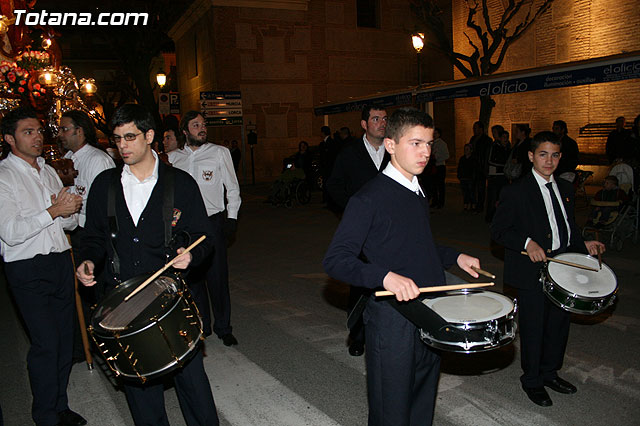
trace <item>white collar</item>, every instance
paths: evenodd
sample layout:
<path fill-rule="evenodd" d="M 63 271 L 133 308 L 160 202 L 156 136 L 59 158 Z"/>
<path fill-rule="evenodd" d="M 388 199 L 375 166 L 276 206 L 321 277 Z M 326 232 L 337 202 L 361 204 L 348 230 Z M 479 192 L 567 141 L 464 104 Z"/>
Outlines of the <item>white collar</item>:
<path fill-rule="evenodd" d="M 412 180 L 407 179 L 402 173 L 393 166 L 390 161 L 382 172 L 382 173 L 411 191 L 416 193 L 419 191 L 422 195 L 422 190 L 419 184 L 417 177 L 414 175 Z"/>
<path fill-rule="evenodd" d="M 130 171 L 130 166 L 126 164 L 123 167 L 123 174 L 129 178 L 133 178 L 140 183 L 152 180 L 157 180 L 158 176 L 159 162 L 158 157 L 154 150 L 151 150 L 155 160 L 153 173 L 142 181 L 141 181 Z"/>

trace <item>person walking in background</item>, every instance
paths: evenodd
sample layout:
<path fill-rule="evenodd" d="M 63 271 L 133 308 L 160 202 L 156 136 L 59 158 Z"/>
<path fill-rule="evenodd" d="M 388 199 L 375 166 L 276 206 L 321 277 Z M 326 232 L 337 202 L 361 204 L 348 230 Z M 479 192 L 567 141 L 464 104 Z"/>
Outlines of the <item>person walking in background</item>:
<path fill-rule="evenodd" d="M 558 167 L 555 172 L 557 177 L 562 178 L 572 183 L 575 178 L 575 171 L 578 165 L 579 159 L 579 149 L 576 141 L 568 136 L 567 124 L 562 120 L 553 121 L 552 131 L 560 138 L 562 145 L 562 155 Z"/>
<path fill-rule="evenodd" d="M 475 170 L 472 155 L 472 145 L 468 143 L 464 147 L 464 155 L 459 158 L 457 170 L 457 175 L 463 195 L 463 205 L 464 211 L 470 211 L 475 210 L 475 193 L 473 189 L 473 185 Z"/>
<path fill-rule="evenodd" d="M 504 175 L 504 167 L 507 161 L 511 148 L 509 140 L 509 134 L 500 125 L 496 132 L 496 136 L 490 147 L 488 164 L 489 163 L 487 191 L 487 205 L 485 219 L 486 223 L 490 223 L 494 214 L 501 189 L 506 183 L 506 179 Z"/>
<path fill-rule="evenodd" d="M 473 150 L 472 155 L 476 169 L 474 175 L 474 179 L 473 183 L 476 199 L 476 204 L 475 213 L 480 213 L 483 211 L 486 194 L 486 190 L 488 166 L 488 153 L 491 143 L 491 139 L 485 133 L 485 127 L 482 122 L 476 121 L 473 125 L 473 135 L 469 142 L 472 146 Z"/>
<path fill-rule="evenodd" d="M 440 209 L 444 207 L 446 186 L 446 161 L 449 157 L 449 152 L 447 144 L 441 137 L 442 135 L 441 129 L 436 127 L 434 130 L 434 140 L 431 155 L 435 157 L 435 162 L 436 172 L 434 178 L 433 199 L 431 206 L 437 209 Z"/>

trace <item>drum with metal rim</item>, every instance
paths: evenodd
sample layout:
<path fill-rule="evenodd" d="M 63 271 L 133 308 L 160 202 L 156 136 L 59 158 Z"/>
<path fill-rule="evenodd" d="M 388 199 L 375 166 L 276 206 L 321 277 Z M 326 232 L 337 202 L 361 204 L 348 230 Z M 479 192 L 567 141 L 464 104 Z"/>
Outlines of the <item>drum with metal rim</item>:
<path fill-rule="evenodd" d="M 449 323 L 447 327 L 456 328 L 455 333 L 448 333 L 449 340 L 444 340 L 428 330 L 420 329 L 420 336 L 422 341 L 429 346 L 442 350 L 461 353 L 471 353 L 487 351 L 501 347 L 510 343 L 514 340 L 517 327 L 514 319 L 517 309 L 517 302 L 506 296 L 494 292 L 469 289 L 447 292 L 442 296 L 423 300 L 424 304 L 438 314 Z"/>
<path fill-rule="evenodd" d="M 587 315 L 597 314 L 612 305 L 615 299 L 617 291 L 617 279 L 610 267 L 603 263 L 600 270 L 597 259 L 588 255 L 577 253 L 562 253 L 553 258 L 579 264 L 598 269 L 597 272 L 581 269 L 559 263 L 549 262 L 541 271 L 541 279 L 544 292 L 554 304 L 569 312 Z"/>
<path fill-rule="evenodd" d="M 89 331 L 95 343 L 104 357 L 110 369 L 118 376 L 145 381 L 149 378 L 165 374 L 183 365 L 195 351 L 197 344 L 202 336 L 202 324 L 198 310 L 185 284 L 178 274 L 165 272 L 128 301 L 123 300 L 128 295 L 151 275 L 146 275 L 135 277 L 120 284 L 109 293 L 96 308 L 90 322 Z"/>

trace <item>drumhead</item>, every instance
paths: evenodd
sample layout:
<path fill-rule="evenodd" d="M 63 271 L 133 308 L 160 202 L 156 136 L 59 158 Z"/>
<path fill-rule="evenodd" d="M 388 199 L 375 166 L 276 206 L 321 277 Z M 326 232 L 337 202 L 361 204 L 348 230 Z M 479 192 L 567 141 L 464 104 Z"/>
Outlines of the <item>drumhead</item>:
<path fill-rule="evenodd" d="M 125 302 L 124 298 L 134 290 L 150 276 L 148 275 L 133 278 L 122 283 L 110 292 L 96 309 L 92 318 L 92 324 L 94 328 L 116 331 L 129 330 L 137 330 L 146 326 L 155 318 L 161 318 L 172 309 L 179 297 L 178 293 L 181 288 L 179 280 L 172 276 L 161 276 L 157 278 L 129 300 Z"/>
<path fill-rule="evenodd" d="M 514 309 L 514 305 L 511 299 L 498 293 L 486 291 L 475 291 L 473 292 L 450 292 L 448 295 L 431 299 L 426 299 L 422 302 L 437 313 L 447 321 L 453 323 L 477 323 L 484 322 L 504 317 Z"/>
<path fill-rule="evenodd" d="M 617 287 L 617 280 L 615 275 L 611 269 L 606 264 L 602 263 L 602 269 L 596 272 L 581 269 L 574 267 L 553 262 L 549 262 L 547 266 L 548 273 L 553 282 L 569 292 L 584 297 L 590 297 L 599 298 L 613 293 Z M 598 260 L 588 255 L 577 253 L 563 253 L 554 258 L 580 264 L 598 269 Z"/>

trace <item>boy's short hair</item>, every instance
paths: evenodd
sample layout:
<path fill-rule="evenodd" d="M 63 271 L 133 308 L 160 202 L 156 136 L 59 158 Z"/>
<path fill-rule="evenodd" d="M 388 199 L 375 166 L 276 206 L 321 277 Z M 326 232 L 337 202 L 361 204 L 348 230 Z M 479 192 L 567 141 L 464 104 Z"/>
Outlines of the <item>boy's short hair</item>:
<path fill-rule="evenodd" d="M 3 137 L 6 135 L 10 135 L 15 137 L 15 133 L 17 128 L 17 125 L 20 120 L 27 119 L 31 118 L 38 119 L 36 112 L 32 109 L 27 107 L 20 107 L 15 109 L 8 112 L 2 119 L 0 126 L 0 131 Z"/>
<path fill-rule="evenodd" d="M 434 123 L 432 117 L 428 114 L 417 109 L 409 107 L 410 108 L 401 108 L 395 111 L 388 119 L 386 127 L 385 137 L 397 142 L 408 127 L 422 126 L 426 128 L 434 128 Z"/>
<path fill-rule="evenodd" d="M 146 134 L 150 130 L 155 130 L 155 122 L 150 112 L 144 107 L 142 105 L 129 103 L 131 104 L 126 104 L 118 108 L 110 121 L 110 126 L 112 131 L 119 127 L 132 122 L 139 130 Z"/>
<path fill-rule="evenodd" d="M 557 135 L 550 131 L 543 131 L 536 134 L 533 138 L 530 145 L 529 151 L 535 153 L 536 150 L 542 143 L 549 142 L 555 145 L 562 147 L 561 139 Z"/>
<path fill-rule="evenodd" d="M 620 185 L 619 184 L 619 181 L 617 177 L 618 176 L 613 175 L 609 175 L 605 177 L 605 181 L 611 181 L 616 186 Z"/>

